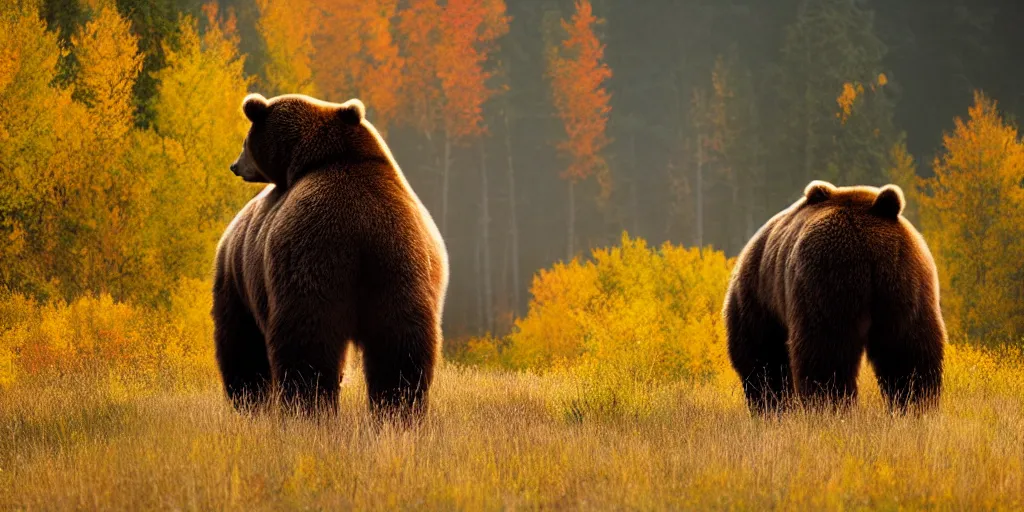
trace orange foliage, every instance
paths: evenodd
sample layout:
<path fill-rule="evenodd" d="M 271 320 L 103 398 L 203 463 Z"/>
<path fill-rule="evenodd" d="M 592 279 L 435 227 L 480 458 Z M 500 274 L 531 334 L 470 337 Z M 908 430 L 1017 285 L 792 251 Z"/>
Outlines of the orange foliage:
<path fill-rule="evenodd" d="M 449 0 L 440 15 L 440 43 L 437 48 L 436 71 L 445 100 L 444 120 L 447 133 L 456 141 L 469 137 L 482 135 L 486 132 L 482 112 L 482 105 L 497 92 L 487 86 L 487 81 L 494 73 L 485 70 L 484 66 L 495 40 L 507 33 L 509 19 L 505 14 L 505 4 L 503 0 Z"/>
<path fill-rule="evenodd" d="M 510 18 L 506 14 L 504 0 L 450 0 L 442 7 L 434 0 L 412 0 L 402 13 L 398 28 L 404 42 L 406 80 L 403 94 L 408 106 L 406 117 L 411 119 L 410 124 L 428 135 L 436 130 L 439 121 L 451 140 L 456 142 L 486 133 L 482 112 L 483 104 L 498 91 L 487 86 L 487 82 L 494 74 L 483 68 L 494 48 L 495 41 L 507 33 Z"/>
<path fill-rule="evenodd" d="M 313 39 L 318 54 L 314 63 L 316 82 L 325 99 L 341 102 L 357 96 L 371 108 L 374 124 L 382 130 L 394 121 L 401 108 L 400 95 L 403 86 L 405 61 L 399 54 L 398 46 L 392 35 L 392 21 L 397 15 L 397 0 L 316 0 L 316 5 L 322 12 L 322 22 Z"/>
<path fill-rule="evenodd" d="M 398 30 L 404 43 L 405 67 L 405 80 L 402 94 L 407 106 L 404 116 L 409 124 L 425 134 L 433 133 L 436 129 L 437 114 L 441 106 L 441 92 L 436 83 L 436 48 L 439 38 L 437 27 L 443 10 L 435 0 L 411 0 L 408 7 L 400 14 Z"/>
<path fill-rule="evenodd" d="M 312 41 L 314 32 L 319 23 L 320 12 L 313 4 L 313 0 L 257 0 L 260 16 L 258 28 L 266 46 L 267 61 L 264 73 L 269 94 L 299 93 L 317 95 L 317 91 L 313 80 L 313 65 L 315 49 Z"/>
<path fill-rule="evenodd" d="M 857 99 L 864 96 L 865 92 L 864 85 L 859 82 L 844 82 L 843 89 L 837 97 L 836 102 L 841 110 L 834 115 L 841 120 L 841 124 L 846 124 L 853 111 L 853 107 Z M 888 83 L 887 77 L 884 73 L 880 73 L 875 81 L 869 84 L 870 91 L 874 92 Z"/>
<path fill-rule="evenodd" d="M 549 60 L 549 71 L 552 81 L 555 106 L 564 124 L 568 137 L 559 147 L 571 155 L 572 161 L 563 176 L 574 181 L 585 179 L 596 172 L 603 173 L 607 166 L 600 152 L 610 142 L 604 133 L 610 111 L 610 95 L 602 84 L 613 75 L 610 69 L 602 60 L 604 48 L 593 31 L 593 27 L 603 21 L 595 17 L 590 2 L 586 0 L 577 0 L 576 12 L 569 22 L 562 20 L 562 26 L 569 36 L 561 43 L 561 52 L 556 48 L 551 49 Z"/>

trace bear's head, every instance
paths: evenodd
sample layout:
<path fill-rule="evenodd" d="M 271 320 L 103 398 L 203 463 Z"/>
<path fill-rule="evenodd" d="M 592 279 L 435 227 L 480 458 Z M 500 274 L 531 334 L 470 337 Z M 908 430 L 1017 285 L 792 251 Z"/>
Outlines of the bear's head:
<path fill-rule="evenodd" d="M 891 183 L 880 188 L 863 186 L 838 187 L 825 181 L 815 180 L 808 184 L 804 192 L 804 205 L 832 204 L 843 206 L 860 207 L 875 215 L 885 218 L 896 219 L 902 212 L 905 206 L 905 201 L 902 189 Z"/>
<path fill-rule="evenodd" d="M 372 160 L 388 160 L 389 153 L 378 133 L 365 118 L 365 107 L 359 99 L 353 99 L 341 104 L 322 101 L 305 95 L 289 94 L 267 99 L 259 94 L 250 94 L 243 100 L 242 109 L 251 124 L 240 155 L 231 166 L 232 172 L 249 182 L 272 183 L 284 188 L 289 187 L 309 171 L 339 163 L 348 164 Z"/>

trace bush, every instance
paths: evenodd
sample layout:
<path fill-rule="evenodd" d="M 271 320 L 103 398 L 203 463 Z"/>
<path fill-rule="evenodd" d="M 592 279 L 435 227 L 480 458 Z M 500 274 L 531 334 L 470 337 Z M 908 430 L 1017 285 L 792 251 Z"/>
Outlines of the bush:
<path fill-rule="evenodd" d="M 43 304 L 16 293 L 0 290 L 0 386 L 7 387 L 23 381 L 85 376 L 100 376 L 115 390 L 133 393 L 147 393 L 161 388 L 186 389 L 204 386 L 214 381 L 216 373 L 213 351 L 209 283 L 187 279 L 179 281 L 171 298 L 171 307 L 161 309 L 116 302 L 107 294 L 83 296 L 69 303 L 58 300 Z"/>
<path fill-rule="evenodd" d="M 532 298 L 526 317 L 516 321 L 514 331 L 503 340 L 473 339 L 467 346 L 463 359 L 472 363 L 545 371 L 568 371 L 585 381 L 620 380 L 634 387 L 684 380 L 706 380 L 728 368 L 721 309 L 732 263 L 722 252 L 709 249 L 677 247 L 667 243 L 658 248 L 649 248 L 643 239 L 631 239 L 624 233 L 621 247 L 594 250 L 592 261 L 561 263 L 536 275 L 531 288 Z"/>

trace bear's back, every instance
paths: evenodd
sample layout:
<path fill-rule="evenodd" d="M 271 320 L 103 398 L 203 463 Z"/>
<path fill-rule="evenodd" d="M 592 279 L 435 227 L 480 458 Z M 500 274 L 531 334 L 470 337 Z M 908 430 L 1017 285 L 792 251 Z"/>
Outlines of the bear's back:
<path fill-rule="evenodd" d="M 786 318 L 794 295 L 812 293 L 823 298 L 843 296 L 853 302 L 867 304 L 875 297 L 879 299 L 907 286 L 908 281 L 915 285 L 922 285 L 934 264 L 921 236 L 907 220 L 901 217 L 885 218 L 872 211 L 878 189 L 866 187 L 850 187 L 837 190 L 828 198 L 816 203 L 803 198 L 771 219 L 751 241 L 741 255 L 739 263 L 745 286 L 752 286 L 763 304 L 774 310 L 780 319 Z"/>
<path fill-rule="evenodd" d="M 217 261 L 223 268 L 216 274 L 234 280 L 239 293 L 247 302 L 261 328 L 266 326 L 271 295 L 282 292 L 286 282 L 288 295 L 333 295 L 339 290 L 363 290 L 372 296 L 373 290 L 432 289 L 436 296 L 426 297 L 412 293 L 406 300 L 417 303 L 434 303 L 443 298 L 447 280 L 447 263 L 445 251 L 431 219 L 400 175 L 381 162 L 360 165 L 332 166 L 309 173 L 284 192 L 269 186 L 240 212 L 222 239 Z"/>

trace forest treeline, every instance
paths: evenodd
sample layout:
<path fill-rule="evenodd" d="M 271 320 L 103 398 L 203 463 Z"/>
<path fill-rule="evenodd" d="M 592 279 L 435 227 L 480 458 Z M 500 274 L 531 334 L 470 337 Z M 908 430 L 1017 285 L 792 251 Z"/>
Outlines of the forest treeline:
<path fill-rule="evenodd" d="M 794 200 L 812 178 L 844 185 L 898 183 L 909 195 L 908 215 L 924 232 L 939 263 L 946 320 L 955 336 L 986 344 L 1019 340 L 1023 330 L 1024 146 L 1013 122 L 1024 107 L 1024 71 L 1014 63 L 1024 42 L 1011 21 L 1021 7 L 993 2 L 903 2 L 904 6 L 853 0 L 714 1 L 694 0 L 639 5 L 623 0 L 530 0 L 229 0 L 204 4 L 193 0 L 0 0 L 0 286 L 40 304 L 104 295 L 119 303 L 167 311 L 208 280 L 216 240 L 233 215 L 260 187 L 244 184 L 228 171 L 248 128 L 238 104 L 248 90 L 272 95 L 297 91 L 336 102 L 359 96 L 445 235 L 453 268 L 444 328 L 449 340 L 512 332 L 511 342 L 476 346 L 536 351 L 525 339 L 547 340 L 557 316 L 540 321 L 538 290 L 550 289 L 554 278 L 534 275 L 560 261 L 591 258 L 591 249 L 619 244 L 624 231 L 653 243 L 649 258 L 635 258 L 638 275 L 657 280 L 688 265 L 714 270 L 693 283 L 697 298 L 714 295 L 732 256 L 767 218 Z M 662 300 L 683 312 L 693 308 L 665 298 L 683 289 L 657 290 L 643 310 L 651 319 L 664 312 L 652 304 Z M 568 265 L 559 281 L 593 290 L 587 268 Z M 682 315 L 679 326 L 711 322 L 719 306 L 701 298 L 700 317 Z"/>

